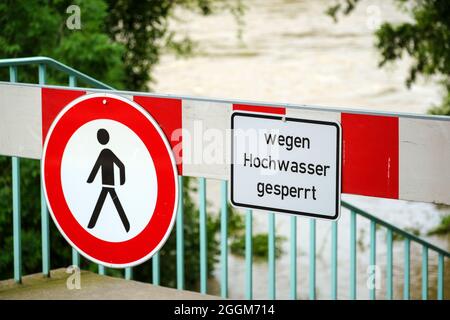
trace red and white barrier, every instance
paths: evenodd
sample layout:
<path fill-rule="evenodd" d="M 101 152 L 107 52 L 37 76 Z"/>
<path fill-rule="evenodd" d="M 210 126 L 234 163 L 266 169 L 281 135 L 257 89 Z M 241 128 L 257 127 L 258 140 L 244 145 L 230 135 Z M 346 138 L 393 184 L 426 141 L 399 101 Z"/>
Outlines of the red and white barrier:
<path fill-rule="evenodd" d="M 135 101 L 147 110 L 159 124 L 171 143 L 178 165 L 178 173 L 187 176 L 199 176 L 217 179 L 228 179 L 229 173 L 230 116 L 233 110 L 240 110 L 281 114 L 288 117 L 340 121 L 342 128 L 343 137 L 342 146 L 342 193 L 388 198 L 450 204 L 450 118 L 378 113 L 369 114 L 357 111 L 342 111 L 323 108 L 249 104 L 203 99 L 179 97 L 164 97 L 142 93 L 114 92 Z M 72 100 L 89 92 L 85 90 L 0 83 L 0 154 L 20 157 L 40 159 L 42 150 L 42 142 L 52 121 L 61 109 Z"/>

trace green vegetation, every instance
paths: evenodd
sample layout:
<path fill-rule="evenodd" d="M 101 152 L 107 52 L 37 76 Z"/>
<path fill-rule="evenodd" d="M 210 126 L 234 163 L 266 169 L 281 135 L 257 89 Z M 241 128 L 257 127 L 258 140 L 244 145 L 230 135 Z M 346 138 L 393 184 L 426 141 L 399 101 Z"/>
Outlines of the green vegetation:
<path fill-rule="evenodd" d="M 446 0 L 392 0 L 398 8 L 410 16 L 410 21 L 395 24 L 386 22 L 382 24 L 375 32 L 376 41 L 375 45 L 381 55 L 380 66 L 384 66 L 389 63 L 401 59 L 405 56 L 409 56 L 412 61 L 406 83 L 409 88 L 416 80 L 419 75 L 426 77 L 436 77 L 443 88 L 445 93 L 441 104 L 433 107 L 428 111 L 433 114 L 450 115 L 450 2 Z M 361 0 L 340 0 L 335 4 L 327 9 L 327 12 L 336 22 L 339 14 L 349 15 L 355 8 Z"/>
<path fill-rule="evenodd" d="M 404 230 L 416 236 L 420 236 L 421 234 L 420 229 L 413 227 L 405 227 Z"/>
<path fill-rule="evenodd" d="M 421 234 L 420 230 L 418 228 L 412 227 L 405 227 L 404 230 L 405 231 L 410 233 L 416 236 L 420 236 Z M 393 241 L 403 241 L 405 238 L 406 237 L 401 234 L 396 232 L 393 232 Z"/>
<path fill-rule="evenodd" d="M 441 218 L 441 220 L 440 224 L 427 233 L 429 235 L 445 235 L 450 233 L 450 215 L 446 215 Z"/>
<path fill-rule="evenodd" d="M 229 219 L 229 223 L 228 227 L 229 235 L 230 252 L 238 256 L 245 256 L 245 225 L 243 216 L 238 211 L 232 207 L 228 205 Z M 268 233 L 259 233 L 257 234 L 253 234 L 252 239 L 252 251 L 254 259 L 261 261 L 268 258 Z M 286 238 L 282 236 L 276 236 L 275 243 L 275 256 L 276 258 L 280 257 L 283 252 L 282 249 L 282 245 Z"/>
<path fill-rule="evenodd" d="M 254 258 L 258 261 L 266 260 L 268 257 L 268 234 L 263 233 L 253 235 L 252 240 L 252 253 Z M 230 246 L 230 249 L 233 254 L 240 256 L 245 256 L 245 236 L 240 236 L 233 240 Z M 281 243 L 287 238 L 280 236 L 276 236 L 275 249 L 275 256 L 276 258 L 280 257 L 283 252 L 281 248 Z"/>
<path fill-rule="evenodd" d="M 200 262 L 199 249 L 200 245 L 199 234 L 199 218 L 198 209 L 192 199 L 192 193 L 196 192 L 193 178 L 183 177 L 184 218 L 183 233 L 184 231 L 184 239 L 185 281 L 185 287 L 189 289 L 198 289 L 198 281 L 200 273 Z M 160 274 L 161 284 L 172 287 L 176 287 L 176 243 L 175 228 L 160 252 L 160 256 L 161 270 Z M 209 214 L 207 217 L 207 231 L 208 275 L 210 277 L 218 260 L 219 248 L 217 233 L 220 227 L 217 218 Z M 134 268 L 134 278 L 143 281 L 149 281 L 151 278 L 151 267 L 148 262 Z"/>

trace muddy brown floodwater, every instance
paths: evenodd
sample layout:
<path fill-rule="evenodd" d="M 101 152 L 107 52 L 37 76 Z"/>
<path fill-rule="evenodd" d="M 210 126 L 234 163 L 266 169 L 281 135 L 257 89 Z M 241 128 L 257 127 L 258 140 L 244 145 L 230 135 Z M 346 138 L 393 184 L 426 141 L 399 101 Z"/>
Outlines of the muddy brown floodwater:
<path fill-rule="evenodd" d="M 374 46 L 373 27 L 383 21 L 403 21 L 409 19 L 394 7 L 391 1 L 362 1 L 354 13 L 336 24 L 323 12 L 331 2 L 323 0 L 286 1 L 278 0 L 243 0 L 247 7 L 242 40 L 237 39 L 237 26 L 231 14 L 224 14 L 202 17 L 192 13 L 178 12 L 181 21 L 173 21 L 172 28 L 182 35 L 188 35 L 198 43 L 195 56 L 185 59 L 178 59 L 169 53 L 164 55 L 154 74 L 157 82 L 153 87 L 156 92 L 291 103 L 415 113 L 425 113 L 430 105 L 439 103 L 442 92 L 433 80 L 421 80 L 408 91 L 404 83 L 410 61 L 406 59 L 382 69 L 378 69 L 379 55 Z M 427 237 L 426 233 L 440 222 L 441 217 L 449 213 L 449 209 L 438 210 L 434 205 L 345 195 L 344 199 L 400 227 L 417 229 L 426 239 L 448 250 L 450 246 L 450 237 Z M 330 246 L 331 224 L 324 221 L 317 221 L 317 298 L 329 299 L 330 283 Z M 339 224 L 338 291 L 340 299 L 349 298 L 349 213 L 343 210 Z M 298 280 L 298 298 L 308 299 L 308 219 L 299 218 L 297 246 Z M 358 218 L 358 298 L 369 298 L 366 284 L 369 255 L 369 222 Z M 245 264 L 243 259 L 231 255 L 229 259 L 229 292 L 231 298 L 244 298 Z M 289 298 L 289 241 L 284 241 L 283 246 L 284 253 L 276 262 L 276 280 L 277 298 Z M 412 244 L 411 251 L 411 294 L 414 299 L 421 298 L 421 247 Z M 266 262 L 254 262 L 254 298 L 268 298 L 268 268 Z M 402 298 L 403 276 L 403 242 L 394 241 L 394 298 Z M 385 297 L 386 232 L 380 228 L 377 232 L 377 264 L 381 267 L 380 287 L 377 291 L 377 298 Z M 208 187 L 209 214 L 218 214 L 221 187 L 217 181 L 209 180 Z M 429 297 L 436 298 L 436 254 L 429 253 Z M 265 213 L 255 211 L 254 216 L 254 233 L 267 232 L 268 218 Z M 289 216 L 276 215 L 276 234 L 289 237 Z M 450 264 L 445 265 L 445 296 L 450 298 Z M 219 265 L 209 289 L 217 292 L 217 282 L 221 278 Z"/>

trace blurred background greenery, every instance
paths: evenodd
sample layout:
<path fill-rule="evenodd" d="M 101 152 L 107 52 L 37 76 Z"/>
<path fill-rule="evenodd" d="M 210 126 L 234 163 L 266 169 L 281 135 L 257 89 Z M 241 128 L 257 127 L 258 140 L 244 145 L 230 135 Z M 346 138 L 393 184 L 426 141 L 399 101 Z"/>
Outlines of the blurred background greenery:
<path fill-rule="evenodd" d="M 405 12 L 410 18 L 409 22 L 395 23 L 383 22 L 375 32 L 375 45 L 381 55 L 379 66 L 383 67 L 406 56 L 412 58 L 408 76 L 405 82 L 408 88 L 421 76 L 429 78 L 435 76 L 444 89 L 444 96 L 440 105 L 431 106 L 429 113 L 440 115 L 450 115 L 450 2 L 446 0 L 390 0 L 396 4 L 398 10 Z M 335 4 L 329 7 L 326 12 L 337 22 L 339 17 L 351 14 L 362 0 L 340 0 Z"/>

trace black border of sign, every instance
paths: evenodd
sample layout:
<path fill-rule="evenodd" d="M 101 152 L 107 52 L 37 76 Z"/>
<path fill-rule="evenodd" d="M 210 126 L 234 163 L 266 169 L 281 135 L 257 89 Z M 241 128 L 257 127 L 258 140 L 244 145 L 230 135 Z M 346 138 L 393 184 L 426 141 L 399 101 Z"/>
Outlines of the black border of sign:
<path fill-rule="evenodd" d="M 233 206 L 247 208 L 291 214 L 298 216 L 305 216 L 330 220 L 334 220 L 338 219 L 340 212 L 340 204 L 341 186 L 339 185 L 340 177 L 342 173 L 341 166 L 341 127 L 335 122 L 324 121 L 304 119 L 293 118 L 281 116 L 247 112 L 233 112 L 231 116 L 231 128 L 232 132 L 231 147 L 231 152 L 230 201 Z M 287 121 L 309 123 L 324 125 L 333 126 L 337 129 L 336 142 L 336 160 L 338 172 L 336 175 L 336 208 L 334 216 L 323 215 L 299 211 L 294 211 L 261 206 L 244 204 L 235 202 L 233 198 L 234 161 L 234 120 L 235 116 L 242 116 L 246 117 L 270 119 L 283 121 Z"/>

